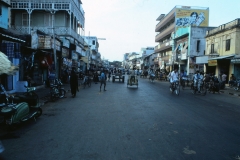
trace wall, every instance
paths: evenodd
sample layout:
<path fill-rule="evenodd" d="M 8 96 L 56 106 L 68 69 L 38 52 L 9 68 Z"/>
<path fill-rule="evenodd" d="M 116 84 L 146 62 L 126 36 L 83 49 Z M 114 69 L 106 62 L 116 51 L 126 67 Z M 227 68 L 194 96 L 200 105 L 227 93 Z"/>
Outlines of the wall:
<path fill-rule="evenodd" d="M 192 56 L 203 56 L 204 54 L 204 53 L 206 46 L 206 41 L 205 39 L 206 31 L 210 29 L 209 27 L 191 27 L 191 33 L 190 40 L 189 44 L 190 44 L 188 48 L 189 52 L 189 55 Z M 200 40 L 199 49 L 199 51 L 197 51 L 197 41 Z"/>
<path fill-rule="evenodd" d="M 1 4 L 0 7 L 2 6 L 2 15 L 0 17 L 0 27 L 3 28 L 8 29 L 8 7 L 4 6 L 6 5 Z"/>
<path fill-rule="evenodd" d="M 206 50 L 206 54 L 210 54 L 211 50 L 211 44 L 214 43 L 214 47 L 215 53 L 218 53 L 220 57 L 221 56 L 228 55 L 238 53 L 240 53 L 240 49 L 239 45 L 240 35 L 239 29 L 234 28 L 234 29 L 227 30 L 218 34 L 214 35 L 211 36 L 206 38 L 206 45 L 207 43 Z M 226 51 L 226 40 L 229 39 L 230 39 L 230 50 L 228 51 Z"/>

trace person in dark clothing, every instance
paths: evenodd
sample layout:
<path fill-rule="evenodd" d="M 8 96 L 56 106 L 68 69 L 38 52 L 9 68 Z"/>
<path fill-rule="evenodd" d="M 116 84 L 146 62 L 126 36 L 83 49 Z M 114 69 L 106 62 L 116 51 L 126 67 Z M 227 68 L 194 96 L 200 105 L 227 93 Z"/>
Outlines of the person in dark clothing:
<path fill-rule="evenodd" d="M 78 77 L 74 69 L 72 69 L 70 79 L 70 84 L 72 96 L 74 98 L 76 96 L 76 92 L 78 89 Z"/>

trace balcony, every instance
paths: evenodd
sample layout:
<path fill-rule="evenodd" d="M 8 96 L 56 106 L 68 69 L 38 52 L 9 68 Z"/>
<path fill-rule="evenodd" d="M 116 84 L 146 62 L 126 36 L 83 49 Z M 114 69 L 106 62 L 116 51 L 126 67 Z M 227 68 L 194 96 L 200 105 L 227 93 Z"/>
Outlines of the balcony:
<path fill-rule="evenodd" d="M 84 44 L 84 39 L 72 29 L 69 27 L 55 27 L 54 31 L 56 35 L 61 36 L 69 36 L 75 39 L 81 43 L 82 44 Z M 28 34 L 28 27 L 26 26 L 13 26 L 11 27 L 14 31 L 15 30 L 23 34 Z M 45 33 L 46 34 L 52 35 L 52 29 L 49 29 L 49 27 L 31 27 L 32 30 L 39 30 Z"/>
<path fill-rule="evenodd" d="M 27 10 L 25 9 L 36 10 L 53 10 L 57 11 L 62 10 L 68 11 L 68 13 L 70 13 L 72 12 L 77 19 L 82 24 L 84 24 L 85 19 L 84 16 L 84 12 L 81 6 L 81 2 L 80 0 L 80 4 L 78 0 L 11 0 L 11 9 L 20 9 Z"/>
<path fill-rule="evenodd" d="M 155 53 L 158 53 L 164 50 L 172 48 L 173 42 L 173 40 L 167 40 L 163 42 L 162 42 L 156 46 L 155 47 Z"/>
<path fill-rule="evenodd" d="M 172 23 L 169 27 L 164 30 L 157 35 L 156 34 L 155 41 L 156 42 L 158 42 L 165 37 L 173 32 L 174 32 L 175 28 L 175 23 Z"/>
<path fill-rule="evenodd" d="M 159 32 L 162 27 L 174 19 L 174 22 L 175 20 L 174 16 L 175 18 L 175 10 L 172 10 L 169 14 L 164 17 L 162 21 L 159 22 L 156 26 L 155 31 L 158 32 Z"/>

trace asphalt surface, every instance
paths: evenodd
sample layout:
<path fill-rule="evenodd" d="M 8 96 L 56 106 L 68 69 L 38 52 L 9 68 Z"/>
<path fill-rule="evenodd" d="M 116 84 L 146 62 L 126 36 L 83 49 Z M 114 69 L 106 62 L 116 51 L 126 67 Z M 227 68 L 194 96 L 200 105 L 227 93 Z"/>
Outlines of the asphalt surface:
<path fill-rule="evenodd" d="M 3 154 L 6 160 L 51 160 L 55 159 L 62 160 L 68 159 L 73 160 L 159 160 L 183 160 L 188 159 L 205 160 L 225 160 L 240 159 L 240 101 L 239 97 L 222 93 L 202 95 L 193 95 L 188 87 L 181 91 L 179 96 L 169 93 L 169 82 L 151 82 L 146 79 L 139 79 L 139 87 L 134 86 L 127 88 L 126 83 L 113 82 L 107 82 L 107 91 L 99 92 L 99 83 L 85 89 L 81 88 L 77 94 L 76 98 L 71 98 L 69 92 L 66 98 L 53 102 L 49 102 L 43 106 L 43 115 L 38 118 L 36 122 L 32 120 L 19 126 L 16 131 L 8 132 L 4 126 L 0 126 L 0 132 L 1 138 L 6 150 Z"/>

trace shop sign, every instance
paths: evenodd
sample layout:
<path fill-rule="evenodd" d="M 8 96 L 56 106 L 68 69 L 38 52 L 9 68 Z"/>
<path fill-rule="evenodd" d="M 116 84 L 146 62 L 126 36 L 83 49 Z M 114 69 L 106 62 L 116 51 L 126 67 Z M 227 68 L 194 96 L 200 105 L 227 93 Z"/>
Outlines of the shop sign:
<path fill-rule="evenodd" d="M 240 64 L 240 58 L 234 58 L 236 59 L 231 59 L 231 63 L 238 64 Z"/>
<path fill-rule="evenodd" d="M 217 60 L 208 60 L 208 66 L 217 66 Z"/>
<path fill-rule="evenodd" d="M 187 58 L 187 54 L 186 53 L 182 53 L 181 56 L 181 60 L 186 60 Z"/>
<path fill-rule="evenodd" d="M 69 57 L 69 49 L 63 48 L 62 49 L 62 57 Z"/>
<path fill-rule="evenodd" d="M 39 35 L 38 40 L 38 48 L 41 49 L 51 49 L 51 36 L 43 36 Z"/>
<path fill-rule="evenodd" d="M 82 50 L 79 46 L 76 45 L 76 52 L 80 54 L 81 54 Z"/>
<path fill-rule="evenodd" d="M 63 46 L 69 48 L 70 46 L 70 44 L 69 40 L 68 40 L 64 38 L 61 39 L 63 43 Z"/>
<path fill-rule="evenodd" d="M 72 55 L 72 60 L 77 60 L 78 58 L 78 56 L 73 50 Z"/>
<path fill-rule="evenodd" d="M 55 39 L 55 47 L 58 52 L 59 50 L 60 52 L 61 48 L 60 45 L 61 47 L 61 42 L 59 40 Z M 52 39 L 52 47 L 54 50 L 54 39 Z"/>

